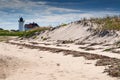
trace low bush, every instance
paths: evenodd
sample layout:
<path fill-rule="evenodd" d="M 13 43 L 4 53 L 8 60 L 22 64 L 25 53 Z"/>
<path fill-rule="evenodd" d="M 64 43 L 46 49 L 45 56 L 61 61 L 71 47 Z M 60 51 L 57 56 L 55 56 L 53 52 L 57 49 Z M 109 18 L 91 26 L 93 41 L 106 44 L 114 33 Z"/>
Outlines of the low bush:
<path fill-rule="evenodd" d="M 36 28 L 31 30 L 25 31 L 15 31 L 17 32 L 13 31 L 5 30 L 0 30 L 0 36 L 16 36 L 28 38 L 32 37 L 32 36 L 40 34 L 40 32 L 50 29 L 47 27 L 39 27 L 41 28 Z"/>
<path fill-rule="evenodd" d="M 46 27 L 39 27 L 41 28 L 36 28 L 31 30 L 25 31 L 23 36 L 21 37 L 29 38 L 33 36 L 38 35 L 42 32 L 51 28 Z"/>
<path fill-rule="evenodd" d="M 24 32 L 14 32 L 6 30 L 0 30 L 0 36 L 23 36 Z"/>

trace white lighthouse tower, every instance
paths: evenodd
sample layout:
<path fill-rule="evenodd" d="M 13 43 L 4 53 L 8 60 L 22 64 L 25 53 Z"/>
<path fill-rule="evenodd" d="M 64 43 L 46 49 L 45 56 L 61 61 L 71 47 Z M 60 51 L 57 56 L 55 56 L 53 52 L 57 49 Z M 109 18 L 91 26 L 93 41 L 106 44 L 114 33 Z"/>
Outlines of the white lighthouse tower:
<path fill-rule="evenodd" d="M 19 31 L 24 31 L 24 21 L 22 17 L 20 17 L 18 21 L 19 23 Z"/>

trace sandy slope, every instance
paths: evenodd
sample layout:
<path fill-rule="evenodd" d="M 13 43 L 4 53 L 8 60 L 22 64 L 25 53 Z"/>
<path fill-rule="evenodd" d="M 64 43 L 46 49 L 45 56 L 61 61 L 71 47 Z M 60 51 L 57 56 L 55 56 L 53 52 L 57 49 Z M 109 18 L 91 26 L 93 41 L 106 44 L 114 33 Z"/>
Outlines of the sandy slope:
<path fill-rule="evenodd" d="M 69 40 L 67 41 L 71 40 L 77 43 L 82 43 L 80 42 L 85 43 L 101 43 L 112 44 L 119 41 L 120 37 L 120 31 L 111 31 L 105 30 L 101 31 L 101 30 L 96 32 L 96 29 L 97 31 L 99 27 L 98 25 L 94 23 L 90 23 L 89 21 L 85 22 L 88 24 L 86 25 L 85 25 L 82 23 L 76 23 L 78 22 L 71 23 L 66 26 L 60 27 L 50 31 L 45 31 L 47 32 L 42 33 L 38 36 L 38 40 L 44 40 L 44 38 L 47 38 L 48 41 L 52 41 L 63 40 Z"/>
<path fill-rule="evenodd" d="M 75 58 L 69 55 L 70 56 L 63 56 L 63 54 L 57 54 L 45 51 L 41 51 L 34 49 L 29 49 L 21 47 L 8 44 L 4 43 L 0 43 L 0 55 L 3 61 L 4 61 L 2 65 L 4 65 L 4 62 L 7 66 L 6 67 L 2 66 L 0 66 L 0 69 L 4 71 L 2 72 L 1 70 L 0 79 L 1 80 L 118 80 L 110 77 L 105 74 L 102 73 L 104 69 L 104 67 L 98 67 L 94 66 L 95 62 L 96 61 L 89 60 L 85 60 L 83 57 Z M 3 72 L 4 72 L 4 76 L 7 76 L 5 77 L 1 77 Z"/>

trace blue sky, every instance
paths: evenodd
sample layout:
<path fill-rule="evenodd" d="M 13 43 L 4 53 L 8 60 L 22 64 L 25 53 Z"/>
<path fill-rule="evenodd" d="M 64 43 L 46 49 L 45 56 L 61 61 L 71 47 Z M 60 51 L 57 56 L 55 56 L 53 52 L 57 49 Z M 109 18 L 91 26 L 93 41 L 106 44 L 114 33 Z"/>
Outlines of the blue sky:
<path fill-rule="evenodd" d="M 120 0 L 0 0 L 0 16 L 1 14 L 0 21 L 0 28 L 9 29 L 18 29 L 18 19 L 21 15 L 25 20 L 25 23 L 35 22 L 39 24 L 41 26 L 50 26 L 48 25 L 54 26 L 58 25 L 62 23 L 67 23 L 73 21 L 78 20 L 84 17 L 88 18 L 91 17 L 102 17 L 108 15 L 119 15 L 120 13 Z"/>

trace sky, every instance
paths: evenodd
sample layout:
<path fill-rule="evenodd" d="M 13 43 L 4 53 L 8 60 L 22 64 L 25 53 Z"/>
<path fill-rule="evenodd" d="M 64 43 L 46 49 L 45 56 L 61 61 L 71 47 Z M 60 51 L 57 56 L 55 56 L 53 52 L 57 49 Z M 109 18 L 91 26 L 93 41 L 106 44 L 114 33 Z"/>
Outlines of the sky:
<path fill-rule="evenodd" d="M 18 21 L 19 17 L 23 17 L 25 21 L 25 24 L 35 22 L 39 24 L 41 26 L 55 26 L 59 25 L 63 23 L 68 23 L 73 21 L 80 20 L 82 18 L 87 17 L 85 18 L 96 17 L 101 17 L 109 15 L 120 15 L 120 0 L 0 0 L 0 16 L 1 14 L 0 21 L 0 28 L 7 29 L 18 29 Z"/>

